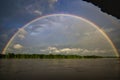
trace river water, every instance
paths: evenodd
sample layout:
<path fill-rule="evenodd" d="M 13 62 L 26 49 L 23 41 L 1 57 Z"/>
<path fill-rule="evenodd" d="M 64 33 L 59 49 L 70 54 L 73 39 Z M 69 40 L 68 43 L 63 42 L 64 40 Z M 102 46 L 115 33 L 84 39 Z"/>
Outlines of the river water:
<path fill-rule="evenodd" d="M 107 59 L 104 58 L 100 59 L 0 59 L 0 80 L 120 80 L 120 59 Z"/>

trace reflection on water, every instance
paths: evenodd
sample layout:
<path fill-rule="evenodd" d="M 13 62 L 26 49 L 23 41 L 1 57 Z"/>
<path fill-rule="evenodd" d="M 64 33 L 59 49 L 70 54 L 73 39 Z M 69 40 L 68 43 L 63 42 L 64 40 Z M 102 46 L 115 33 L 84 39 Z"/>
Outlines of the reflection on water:
<path fill-rule="evenodd" d="M 67 79 L 72 80 L 120 80 L 120 60 L 118 59 L 1 59 L 0 62 L 0 80 L 69 80 Z"/>

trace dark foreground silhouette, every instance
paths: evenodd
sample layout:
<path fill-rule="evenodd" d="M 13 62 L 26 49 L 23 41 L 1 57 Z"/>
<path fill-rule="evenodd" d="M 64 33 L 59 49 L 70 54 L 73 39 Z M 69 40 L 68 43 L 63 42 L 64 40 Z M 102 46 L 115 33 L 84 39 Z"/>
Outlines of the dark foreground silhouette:
<path fill-rule="evenodd" d="M 55 54 L 19 54 L 10 53 L 3 55 L 4 54 L 0 54 L 0 58 L 7 58 L 5 59 L 14 58 L 34 58 L 47 59 L 77 59 L 90 58 L 116 58 L 118 57 L 110 56 L 106 56 L 108 57 L 104 56 L 106 57 L 102 56 L 97 56 L 93 55 L 87 56 L 73 55 L 69 55 Z"/>
<path fill-rule="evenodd" d="M 101 11 L 105 12 L 114 16 L 118 18 L 119 20 L 120 18 L 120 9 L 119 0 L 113 0 L 115 1 L 111 0 L 83 0 L 89 2 L 90 2 L 97 6 L 101 8 Z"/>

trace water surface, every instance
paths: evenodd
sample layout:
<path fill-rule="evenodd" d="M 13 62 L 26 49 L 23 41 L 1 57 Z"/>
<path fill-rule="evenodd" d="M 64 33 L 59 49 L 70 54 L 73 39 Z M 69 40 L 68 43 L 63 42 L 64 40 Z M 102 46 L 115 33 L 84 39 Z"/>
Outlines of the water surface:
<path fill-rule="evenodd" d="M 115 59 L 116 58 L 112 59 L 0 59 L 0 80 L 120 80 L 120 59 Z"/>

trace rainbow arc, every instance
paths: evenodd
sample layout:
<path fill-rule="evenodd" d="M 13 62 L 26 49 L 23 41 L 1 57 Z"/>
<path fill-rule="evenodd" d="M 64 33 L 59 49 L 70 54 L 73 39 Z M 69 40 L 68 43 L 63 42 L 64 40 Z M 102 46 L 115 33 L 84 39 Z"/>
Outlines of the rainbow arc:
<path fill-rule="evenodd" d="M 68 16 L 76 18 L 81 20 L 91 25 L 99 31 L 106 39 L 110 44 L 112 47 L 115 53 L 116 57 L 119 57 L 119 54 L 115 46 L 112 41 L 108 36 L 103 30 L 98 27 L 100 26 L 98 26 L 92 22 L 86 19 L 79 16 L 72 15 L 68 14 L 53 14 L 49 15 L 46 15 L 38 18 L 31 21 L 20 29 L 23 29 L 27 27 L 27 26 L 36 21 L 40 19 L 43 19 L 48 17 L 57 16 Z M 19 29 L 11 38 L 8 42 L 4 49 L 3 48 L 2 54 L 5 54 L 7 49 L 8 49 L 9 46 L 12 41 L 17 35 L 20 31 Z"/>

